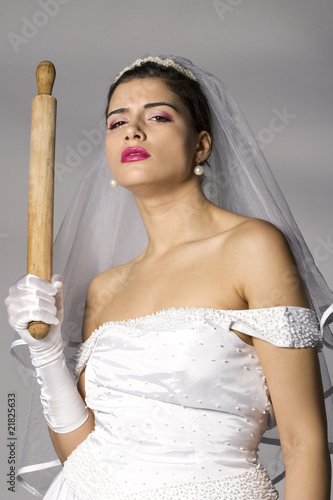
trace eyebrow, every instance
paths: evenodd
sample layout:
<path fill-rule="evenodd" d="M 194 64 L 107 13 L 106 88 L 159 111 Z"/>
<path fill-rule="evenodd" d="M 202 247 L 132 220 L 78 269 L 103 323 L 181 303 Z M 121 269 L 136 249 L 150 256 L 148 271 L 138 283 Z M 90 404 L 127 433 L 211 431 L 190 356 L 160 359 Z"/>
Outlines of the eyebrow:
<path fill-rule="evenodd" d="M 148 103 L 144 105 L 144 108 L 147 109 L 154 107 L 161 106 L 161 105 L 168 106 L 172 108 L 177 112 L 178 112 L 178 109 L 173 105 L 169 103 L 165 102 L 157 102 L 153 103 Z M 115 114 L 124 113 L 129 111 L 129 108 L 120 108 L 118 109 L 117 109 L 108 113 L 107 118 L 112 115 Z"/>

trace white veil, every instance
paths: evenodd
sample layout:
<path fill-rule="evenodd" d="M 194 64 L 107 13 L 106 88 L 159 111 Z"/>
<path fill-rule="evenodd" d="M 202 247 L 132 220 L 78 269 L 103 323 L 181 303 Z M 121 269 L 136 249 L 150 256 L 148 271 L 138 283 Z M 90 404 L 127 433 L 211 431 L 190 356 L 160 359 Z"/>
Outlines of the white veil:
<path fill-rule="evenodd" d="M 258 144 L 241 111 L 228 90 L 216 77 L 199 69 L 186 59 L 172 56 L 160 56 L 171 58 L 194 73 L 208 100 L 212 112 L 214 143 L 208 166 L 205 170 L 206 178 L 202 187 L 207 198 L 218 206 L 237 213 L 270 221 L 282 231 L 288 240 L 305 284 L 312 308 L 327 324 L 333 320 L 332 307 L 328 309 L 333 302 L 333 294 L 316 266 L 285 200 L 269 168 Z M 111 176 L 104 153 L 102 151 L 84 177 L 65 217 L 54 245 L 54 268 L 57 273 L 63 273 L 65 280 L 63 337 L 68 346 L 65 350 L 69 368 L 73 370 L 73 356 L 81 338 L 81 328 L 86 292 L 90 281 L 99 273 L 106 269 L 124 263 L 138 255 L 146 246 L 147 238 L 144 226 L 131 193 L 119 186 L 115 189 L 110 188 L 109 181 Z M 41 497 L 59 469 L 59 463 L 49 438 L 39 399 L 39 386 L 34 382 L 24 447 L 19 470 L 19 480 L 35 495 Z M 276 428 L 265 433 L 262 443 L 270 443 L 275 451 L 267 452 L 267 445 L 263 446 L 263 463 L 275 482 L 283 477 L 283 465 Z M 332 388 L 323 353 L 319 352 L 329 422 L 333 423 Z M 326 325 L 324 329 L 324 346 L 333 348 L 330 329 Z M 331 452 L 333 452 L 333 428 L 329 425 L 329 437 Z M 20 360 L 28 367 L 27 353 L 20 353 Z M 20 341 L 13 342 L 13 354 L 17 351 Z"/>

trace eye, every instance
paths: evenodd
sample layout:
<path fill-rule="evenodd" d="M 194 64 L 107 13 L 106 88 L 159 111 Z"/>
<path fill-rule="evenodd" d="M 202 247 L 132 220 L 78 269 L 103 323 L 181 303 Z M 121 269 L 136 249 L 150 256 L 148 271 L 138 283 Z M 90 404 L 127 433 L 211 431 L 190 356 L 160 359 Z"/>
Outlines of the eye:
<path fill-rule="evenodd" d="M 120 120 L 118 121 L 114 121 L 109 124 L 108 129 L 111 130 L 115 130 L 113 129 L 117 128 L 127 122 Z"/>
<path fill-rule="evenodd" d="M 171 121 L 170 119 L 164 116 L 158 115 L 151 117 L 151 120 L 153 120 L 157 122 L 167 122 Z"/>

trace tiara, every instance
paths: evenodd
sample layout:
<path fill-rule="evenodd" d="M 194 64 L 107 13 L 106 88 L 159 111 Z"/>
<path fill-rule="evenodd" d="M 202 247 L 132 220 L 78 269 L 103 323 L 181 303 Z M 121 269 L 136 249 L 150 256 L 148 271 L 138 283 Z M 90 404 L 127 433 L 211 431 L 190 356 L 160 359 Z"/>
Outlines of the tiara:
<path fill-rule="evenodd" d="M 155 56 L 150 56 L 140 59 L 138 59 L 130 65 L 123 69 L 116 77 L 113 82 L 114 84 L 120 79 L 122 75 L 128 71 L 140 66 L 147 62 L 152 62 L 160 66 L 167 67 L 172 67 L 180 73 L 186 76 L 191 79 L 196 81 L 196 78 L 192 72 L 171 59 L 163 59 L 159 57 Z"/>

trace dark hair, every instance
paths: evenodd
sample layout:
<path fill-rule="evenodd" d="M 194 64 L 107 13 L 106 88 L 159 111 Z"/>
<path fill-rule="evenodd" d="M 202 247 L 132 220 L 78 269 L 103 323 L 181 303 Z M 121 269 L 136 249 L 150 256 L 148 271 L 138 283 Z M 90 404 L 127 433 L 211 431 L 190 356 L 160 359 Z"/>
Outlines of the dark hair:
<path fill-rule="evenodd" d="M 166 67 L 150 61 L 146 61 L 138 66 L 125 72 L 110 88 L 108 93 L 106 110 L 105 115 L 107 117 L 109 104 L 112 96 L 118 85 L 132 80 L 138 78 L 159 78 L 163 80 L 172 92 L 174 92 L 181 100 L 189 112 L 194 129 L 198 132 L 205 130 L 212 136 L 212 118 L 208 102 L 198 82 L 181 73 L 172 66 Z"/>

